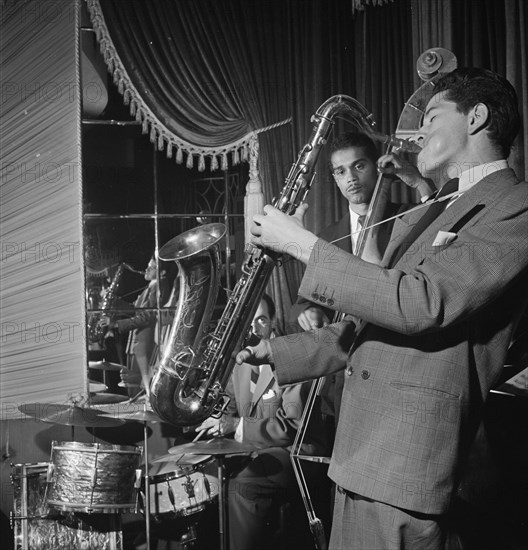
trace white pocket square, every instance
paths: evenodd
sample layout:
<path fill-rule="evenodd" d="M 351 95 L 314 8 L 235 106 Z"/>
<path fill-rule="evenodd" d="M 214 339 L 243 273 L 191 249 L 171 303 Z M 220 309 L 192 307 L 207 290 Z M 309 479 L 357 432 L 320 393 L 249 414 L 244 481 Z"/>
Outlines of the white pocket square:
<path fill-rule="evenodd" d="M 441 246 L 446 245 L 452 242 L 457 238 L 457 234 L 455 233 L 443 231 L 439 231 L 433 242 L 432 246 Z"/>
<path fill-rule="evenodd" d="M 263 398 L 264 400 L 271 399 L 275 398 L 276 394 L 274 390 L 273 389 L 269 389 L 263 396 Z"/>

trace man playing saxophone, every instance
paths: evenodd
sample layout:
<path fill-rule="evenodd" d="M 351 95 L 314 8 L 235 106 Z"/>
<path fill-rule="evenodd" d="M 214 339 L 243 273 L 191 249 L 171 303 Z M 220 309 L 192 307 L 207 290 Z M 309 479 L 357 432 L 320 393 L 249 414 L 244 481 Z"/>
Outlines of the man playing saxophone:
<path fill-rule="evenodd" d="M 360 132 L 346 132 L 336 137 L 329 146 L 331 176 L 348 205 L 347 213 L 341 219 L 325 228 L 318 236 L 348 253 L 357 253 L 362 229 L 371 223 L 366 218 L 378 178 L 377 161 L 383 166 L 385 171 L 395 171 L 394 163 L 398 162 L 398 174 L 406 185 L 415 189 L 423 201 L 435 191 L 432 182 L 421 177 L 415 166 L 403 158 L 396 159 L 393 155 L 379 156 L 377 147 L 369 136 Z M 303 330 L 311 330 L 328 325 L 332 319 L 335 312 L 321 304 L 299 296 L 290 313 L 290 319 Z M 337 423 L 343 385 L 343 370 L 328 377 L 322 389 L 322 410 L 331 425 L 332 433 Z M 379 262 L 388 244 L 393 226 L 393 221 L 380 225 L 373 236 L 375 250 L 370 251 L 372 261 Z M 392 181 L 382 189 L 383 197 L 378 198 L 381 219 L 388 219 L 411 206 L 390 202 L 389 195 Z"/>
<path fill-rule="evenodd" d="M 330 549 L 368 548 L 441 550 L 457 538 L 460 549 L 504 549 L 507 533 L 498 531 L 492 501 L 487 501 L 489 475 L 480 474 L 483 466 L 493 467 L 482 413 L 489 391 L 499 379 L 511 338 L 528 300 L 528 184 L 519 180 L 506 161 L 520 126 L 517 95 L 507 79 L 484 69 L 459 68 L 437 79 L 417 136 L 423 148 L 417 157 L 420 173 L 434 181 L 440 192 L 424 209 L 410 211 L 396 223 L 381 265 L 372 264 L 343 251 L 307 231 L 302 225 L 303 206 L 291 217 L 267 205 L 264 216 L 255 216 L 252 230 L 255 244 L 282 252 L 288 243 L 297 242 L 298 258 L 307 265 L 299 294 L 362 319 L 358 329 L 347 321 L 300 334 L 261 342 L 238 353 L 237 362 L 273 363 L 280 384 L 288 384 L 346 369 L 340 416 L 329 474 L 337 485 Z"/>

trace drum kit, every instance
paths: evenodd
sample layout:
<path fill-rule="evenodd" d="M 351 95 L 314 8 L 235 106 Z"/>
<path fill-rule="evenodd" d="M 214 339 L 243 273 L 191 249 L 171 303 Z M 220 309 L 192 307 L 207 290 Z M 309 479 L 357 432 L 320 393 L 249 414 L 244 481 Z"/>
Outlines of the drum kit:
<path fill-rule="evenodd" d="M 168 454 L 155 458 L 150 466 L 148 456 L 148 424 L 162 420 L 144 404 L 142 409 L 112 412 L 73 405 L 32 403 L 20 406 L 19 410 L 42 421 L 72 427 L 72 441 L 52 441 L 50 462 L 16 464 L 12 466 L 12 480 L 14 491 L 14 508 L 12 519 L 16 550 L 54 548 L 79 548 L 124 550 L 120 514 L 141 512 L 144 519 L 147 550 L 151 543 L 151 517 L 158 523 L 184 518 L 189 527 L 179 543 L 183 549 L 197 548 L 196 523 L 187 520 L 197 519 L 199 513 L 214 502 L 218 502 L 220 550 L 227 549 L 224 459 L 229 455 L 250 454 L 258 450 L 255 446 L 240 443 L 222 437 L 197 441 L 201 434 L 191 442 L 172 447 Z M 127 422 L 141 422 L 144 427 L 144 447 L 96 443 L 81 443 L 73 440 L 74 427 L 109 428 L 121 426 Z M 218 477 L 205 473 L 205 467 L 215 459 L 217 463 Z M 142 454 L 144 459 L 143 469 L 141 463 Z"/>
<path fill-rule="evenodd" d="M 89 379 L 90 403 L 95 406 L 96 405 L 112 404 L 124 402 L 128 400 L 129 396 L 116 393 L 109 393 L 107 390 L 109 386 L 107 376 L 107 372 L 119 372 L 126 367 L 120 364 L 111 362 L 104 360 L 99 361 L 89 361 L 89 368 L 97 372 L 102 372 L 103 381 L 100 383 L 96 380 Z M 125 387 L 127 386 L 119 382 L 118 387 Z"/>

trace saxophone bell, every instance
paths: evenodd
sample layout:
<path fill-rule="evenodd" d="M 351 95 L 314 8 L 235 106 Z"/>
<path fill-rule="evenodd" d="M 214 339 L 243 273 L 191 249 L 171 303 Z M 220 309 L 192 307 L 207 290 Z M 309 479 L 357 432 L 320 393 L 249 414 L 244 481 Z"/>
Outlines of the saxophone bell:
<path fill-rule="evenodd" d="M 165 261 L 174 261 L 178 267 L 179 297 L 177 309 L 167 342 L 158 368 L 154 374 L 150 386 L 150 400 L 153 410 L 165 421 L 175 425 L 186 426 L 201 423 L 205 409 L 209 417 L 215 404 L 209 391 L 211 370 L 210 364 L 205 359 L 215 345 L 215 341 L 207 338 L 220 286 L 221 258 L 220 249 L 221 243 L 226 233 L 225 224 L 213 223 L 197 227 L 175 237 L 165 244 L 158 252 L 159 259 Z"/>

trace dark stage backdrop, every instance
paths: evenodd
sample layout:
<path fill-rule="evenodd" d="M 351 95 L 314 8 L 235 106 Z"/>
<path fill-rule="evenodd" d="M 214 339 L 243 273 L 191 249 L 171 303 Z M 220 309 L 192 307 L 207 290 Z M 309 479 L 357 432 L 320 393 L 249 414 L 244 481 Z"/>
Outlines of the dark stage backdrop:
<path fill-rule="evenodd" d="M 217 146 L 235 141 L 250 132 L 292 117 L 292 124 L 259 135 L 260 154 L 259 165 L 266 203 L 279 193 L 288 169 L 311 131 L 310 116 L 324 100 L 337 93 L 351 95 L 372 112 L 380 130 L 385 133 L 393 132 L 404 104 L 420 83 L 414 66 L 419 54 L 431 47 L 442 47 L 453 51 L 461 65 L 472 65 L 490 68 L 508 77 L 518 90 L 524 120 L 524 135 L 518 140 L 510 162 L 520 177 L 526 177 L 527 129 L 527 86 L 526 7 L 523 0 L 399 0 L 353 13 L 350 0 L 273 0 L 259 1 L 237 0 L 89 0 L 89 6 L 100 7 L 111 37 L 131 80 L 148 106 L 170 131 L 198 147 Z M 317 232 L 343 214 L 346 206 L 328 177 L 324 152 L 308 201 L 311 206 L 307 218 L 307 227 Z M 295 297 L 302 270 L 295 262 L 287 262 L 274 275 L 272 285 L 280 316 L 284 316 Z M 394 190 L 393 199 L 408 202 L 411 197 L 406 189 Z"/>

